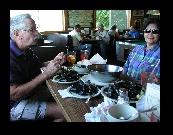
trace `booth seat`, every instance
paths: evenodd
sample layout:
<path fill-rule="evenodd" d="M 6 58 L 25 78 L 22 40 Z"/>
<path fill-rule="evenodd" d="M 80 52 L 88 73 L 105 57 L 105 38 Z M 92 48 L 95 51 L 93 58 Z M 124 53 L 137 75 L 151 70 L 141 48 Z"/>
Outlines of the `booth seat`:
<path fill-rule="evenodd" d="M 45 44 L 40 44 L 37 46 L 35 46 L 31 47 L 34 52 L 35 56 L 36 54 L 40 60 L 41 61 L 45 61 L 52 60 L 58 53 L 62 52 L 67 53 L 67 49 L 69 50 L 73 50 L 73 47 L 71 39 L 71 35 L 67 34 L 63 34 L 56 33 L 52 34 L 42 35 L 42 37 L 46 40 L 50 40 L 54 42 L 49 45 Z"/>
<path fill-rule="evenodd" d="M 34 53 L 39 59 L 40 61 L 45 62 L 43 61 L 48 61 L 54 59 L 57 54 L 61 52 L 67 53 L 67 46 L 34 46 L 36 47 L 31 47 Z"/>

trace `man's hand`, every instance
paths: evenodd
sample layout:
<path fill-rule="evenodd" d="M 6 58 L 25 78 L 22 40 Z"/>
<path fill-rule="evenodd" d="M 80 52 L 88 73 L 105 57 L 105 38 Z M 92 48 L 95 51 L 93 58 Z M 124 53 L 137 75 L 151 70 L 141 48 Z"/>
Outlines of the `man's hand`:
<path fill-rule="evenodd" d="M 49 76 L 47 77 L 51 77 L 55 75 L 61 68 L 61 66 L 60 61 L 52 60 L 51 60 L 47 66 L 44 73 L 45 73 Z"/>
<path fill-rule="evenodd" d="M 62 52 L 58 54 L 54 59 L 55 61 L 59 61 L 60 66 L 61 65 L 66 62 L 66 54 L 63 53 L 65 52 Z"/>

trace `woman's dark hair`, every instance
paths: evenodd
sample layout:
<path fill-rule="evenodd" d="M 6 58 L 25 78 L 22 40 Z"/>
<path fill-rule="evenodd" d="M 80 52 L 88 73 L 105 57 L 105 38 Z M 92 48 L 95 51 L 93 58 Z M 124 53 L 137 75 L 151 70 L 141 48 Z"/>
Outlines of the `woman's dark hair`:
<path fill-rule="evenodd" d="M 143 30 L 145 30 L 148 25 L 152 23 L 155 24 L 156 24 L 157 27 L 160 31 L 160 19 L 155 17 L 151 18 L 148 18 L 144 21 L 143 26 Z"/>
<path fill-rule="evenodd" d="M 116 25 L 112 25 L 114 26 L 111 26 L 111 30 L 112 30 L 116 29 Z"/>

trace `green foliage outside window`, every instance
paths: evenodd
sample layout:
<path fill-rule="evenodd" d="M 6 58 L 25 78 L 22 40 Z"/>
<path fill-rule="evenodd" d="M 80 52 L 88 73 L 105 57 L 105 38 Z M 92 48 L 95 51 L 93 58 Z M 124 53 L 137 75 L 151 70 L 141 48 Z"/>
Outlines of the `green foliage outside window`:
<path fill-rule="evenodd" d="M 104 29 L 107 29 L 108 31 L 109 27 L 109 10 L 96 10 L 96 27 L 97 29 L 97 24 L 101 24 L 100 23 L 104 25 Z"/>

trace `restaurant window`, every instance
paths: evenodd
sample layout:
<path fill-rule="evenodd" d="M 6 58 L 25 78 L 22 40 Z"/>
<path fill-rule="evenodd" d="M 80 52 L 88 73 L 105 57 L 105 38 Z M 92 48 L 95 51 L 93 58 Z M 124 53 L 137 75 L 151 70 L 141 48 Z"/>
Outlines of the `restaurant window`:
<path fill-rule="evenodd" d="M 96 30 L 97 28 L 98 23 L 99 24 L 103 24 L 104 28 L 104 29 L 108 30 L 109 28 L 109 14 L 110 14 L 109 10 L 96 10 Z"/>
<path fill-rule="evenodd" d="M 31 14 L 32 18 L 36 21 L 35 22 L 39 29 L 39 32 L 50 31 L 64 31 L 65 29 L 65 23 L 64 10 L 10 10 L 10 17 L 12 17 L 18 14 L 24 13 L 28 13 Z"/>
<path fill-rule="evenodd" d="M 98 23 L 102 23 L 104 25 L 104 29 L 108 30 L 109 29 L 110 29 L 112 25 L 116 25 L 118 29 L 122 30 L 125 29 L 129 28 L 130 26 L 131 14 L 131 10 L 96 10 L 96 27 Z"/>
<path fill-rule="evenodd" d="M 110 19 L 111 17 L 110 24 L 110 28 L 112 25 L 116 25 L 117 27 L 117 29 L 121 30 L 129 28 L 128 27 L 130 22 L 129 17 L 128 11 L 126 10 L 110 10 Z"/>

